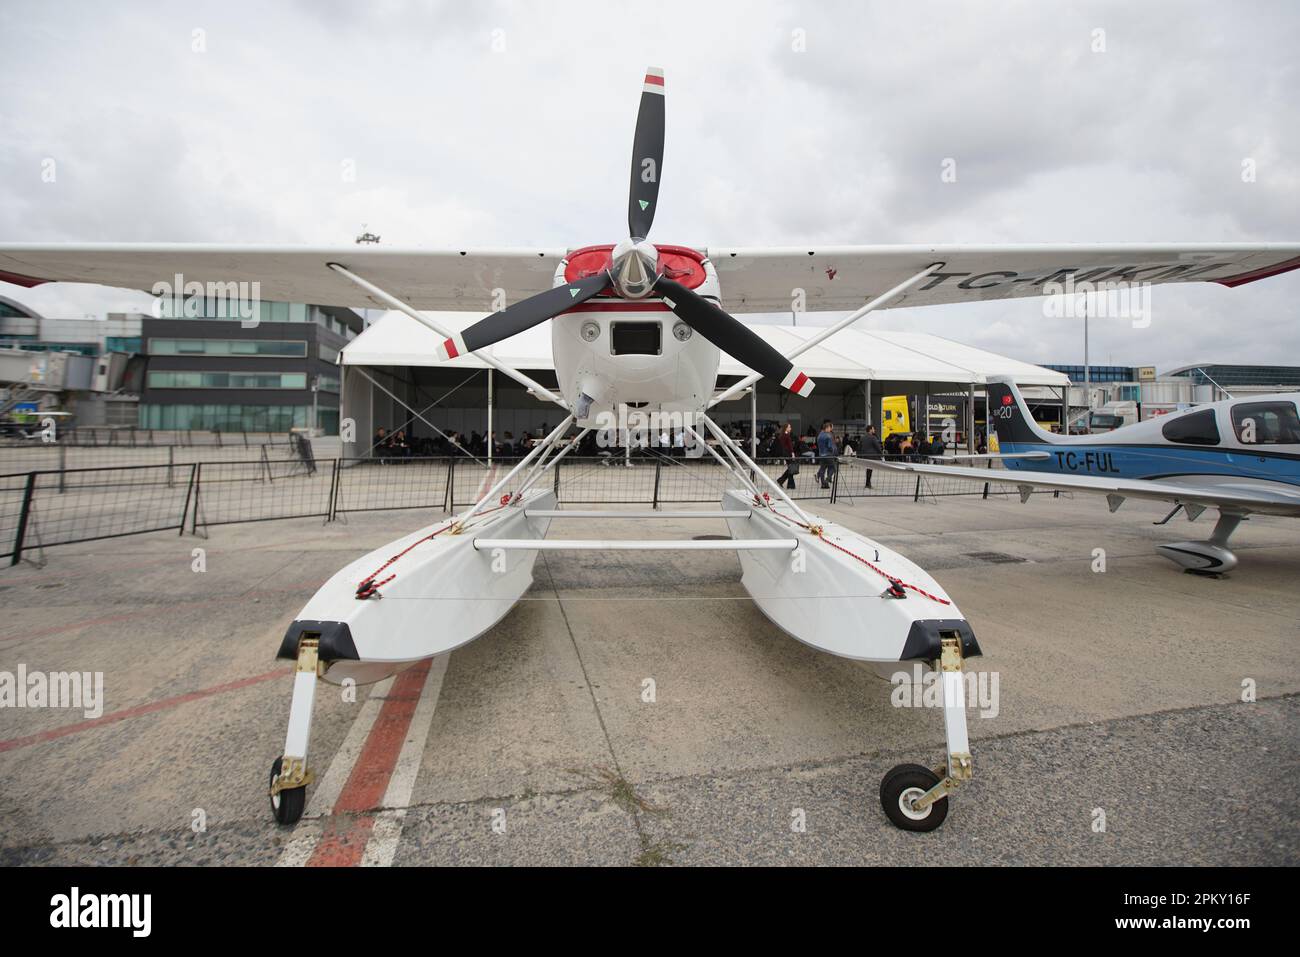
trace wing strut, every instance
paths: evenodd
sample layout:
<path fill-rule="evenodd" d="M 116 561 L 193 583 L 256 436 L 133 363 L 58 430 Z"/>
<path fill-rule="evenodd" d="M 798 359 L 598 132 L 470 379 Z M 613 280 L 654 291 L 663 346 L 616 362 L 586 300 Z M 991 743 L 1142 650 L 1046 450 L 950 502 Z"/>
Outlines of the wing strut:
<path fill-rule="evenodd" d="M 457 333 L 433 319 L 417 311 L 412 307 L 374 284 L 355 274 L 336 262 L 329 262 L 328 267 L 368 292 L 429 328 L 447 340 L 456 337 Z M 526 389 L 540 398 L 551 401 L 568 410 L 568 405 L 562 398 L 521 372 L 489 355 L 485 351 L 475 354 L 495 369 L 519 383 Z"/>
<path fill-rule="evenodd" d="M 882 294 L 869 301 L 847 317 L 822 331 L 790 352 L 785 358 L 792 361 L 800 355 L 856 322 L 868 313 L 883 306 L 929 276 L 934 271 L 946 265 L 941 262 L 934 262 L 922 271 Z M 755 373 L 742 379 L 722 392 L 709 403 L 710 408 L 739 394 L 764 376 Z"/>

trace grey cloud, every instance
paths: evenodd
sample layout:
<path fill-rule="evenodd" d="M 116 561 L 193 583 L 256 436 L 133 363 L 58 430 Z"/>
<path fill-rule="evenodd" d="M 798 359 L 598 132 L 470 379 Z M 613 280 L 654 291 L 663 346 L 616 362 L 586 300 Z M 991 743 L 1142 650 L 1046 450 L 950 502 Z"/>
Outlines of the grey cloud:
<path fill-rule="evenodd" d="M 0 12 L 0 239 L 11 241 L 155 240 L 347 243 L 365 223 L 389 243 L 407 245 L 583 245 L 621 237 L 628 157 L 642 68 L 663 65 L 668 75 L 667 153 L 656 240 L 716 245 L 923 242 L 1227 241 L 1300 239 L 1299 11 L 1285 3 L 685 3 L 625 7 L 606 3 L 390 3 L 52 4 L 10 1 Z M 1291 275 L 1231 291 L 1212 286 L 1158 291 L 1152 330 L 1098 329 L 1097 357 L 1167 366 L 1191 357 L 1300 361 L 1300 335 L 1292 318 L 1300 280 Z M 1041 303 L 1020 302 L 877 313 L 874 325 L 927 330 L 1036 361 L 1081 359 L 1081 330 L 1042 318 Z M 87 291 L 0 289 L 0 293 L 93 309 Z M 40 183 L 40 160 L 50 155 L 60 163 L 58 184 Z M 939 162 L 957 159 L 958 183 L 941 183 Z M 1088 49 L 1095 27 L 1106 29 L 1107 53 Z M 1257 182 L 1241 182 L 1240 163 L 1257 160 Z M 194 29 L 205 30 L 206 53 L 191 51 Z M 807 53 L 790 48 L 795 29 L 806 31 Z"/>

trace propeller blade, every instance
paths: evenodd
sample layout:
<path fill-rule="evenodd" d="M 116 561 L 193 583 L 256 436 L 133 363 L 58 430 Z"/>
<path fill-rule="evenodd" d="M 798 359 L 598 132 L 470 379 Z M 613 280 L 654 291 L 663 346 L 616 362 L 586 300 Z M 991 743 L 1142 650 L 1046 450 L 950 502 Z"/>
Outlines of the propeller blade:
<path fill-rule="evenodd" d="M 662 69 L 649 68 L 645 76 L 634 139 L 630 180 L 628 221 L 629 235 L 635 239 L 647 238 L 654 219 L 657 202 L 662 165 L 665 129 L 664 78 Z"/>
<path fill-rule="evenodd" d="M 662 276 L 654 286 L 676 315 L 720 349 L 765 377 L 777 381 L 785 388 L 803 397 L 810 395 L 815 386 L 814 382 L 795 368 L 791 362 L 744 324 L 685 286 Z"/>
<path fill-rule="evenodd" d="M 595 296 L 610 284 L 608 273 L 602 272 L 543 292 L 520 301 L 473 324 L 452 338 L 446 339 L 438 348 L 439 357 L 444 360 L 471 353 L 520 333 Z"/>

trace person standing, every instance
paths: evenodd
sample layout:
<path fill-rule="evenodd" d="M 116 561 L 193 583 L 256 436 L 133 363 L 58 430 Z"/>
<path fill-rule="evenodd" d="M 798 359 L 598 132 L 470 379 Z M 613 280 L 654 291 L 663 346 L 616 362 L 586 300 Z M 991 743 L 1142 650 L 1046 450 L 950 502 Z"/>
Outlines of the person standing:
<path fill-rule="evenodd" d="M 799 468 L 798 461 L 795 454 L 793 429 L 792 422 L 787 422 L 777 437 L 777 450 L 785 462 L 785 470 L 778 479 L 778 484 L 793 490 L 796 486 L 794 477 L 797 473 Z"/>
<path fill-rule="evenodd" d="M 833 423 L 828 419 L 823 422 L 821 431 L 817 434 L 817 452 L 819 459 L 819 468 L 817 474 L 817 479 L 822 489 L 829 489 L 835 473 L 837 451 L 833 433 Z"/>
<path fill-rule="evenodd" d="M 866 461 L 883 459 L 883 446 L 879 439 L 874 425 L 869 425 L 862 443 L 861 457 Z M 871 489 L 873 470 L 868 466 L 865 470 L 866 476 L 865 488 Z"/>

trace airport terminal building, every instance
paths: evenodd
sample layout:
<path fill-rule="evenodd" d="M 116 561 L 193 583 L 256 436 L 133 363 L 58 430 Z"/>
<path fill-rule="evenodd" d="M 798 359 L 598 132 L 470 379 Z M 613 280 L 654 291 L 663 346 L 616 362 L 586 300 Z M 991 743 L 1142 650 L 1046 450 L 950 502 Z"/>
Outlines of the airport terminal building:
<path fill-rule="evenodd" d="M 139 406 L 139 427 L 147 429 L 237 432 L 286 432 L 292 428 L 316 428 L 328 435 L 338 433 L 340 380 L 336 363 L 341 349 L 363 330 L 363 317 L 349 309 L 298 303 L 260 302 L 255 324 L 224 316 L 219 303 L 203 302 L 189 318 L 144 318 L 142 325 L 143 345 L 148 364 Z"/>

